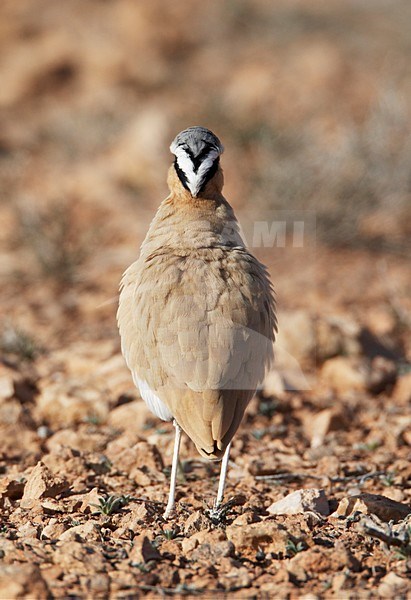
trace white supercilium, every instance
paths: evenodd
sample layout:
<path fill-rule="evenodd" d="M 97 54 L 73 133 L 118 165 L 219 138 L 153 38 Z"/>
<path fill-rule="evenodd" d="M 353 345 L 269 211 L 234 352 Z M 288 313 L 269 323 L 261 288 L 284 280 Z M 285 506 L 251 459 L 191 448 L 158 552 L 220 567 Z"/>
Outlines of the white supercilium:
<path fill-rule="evenodd" d="M 192 195 L 196 197 L 198 194 L 204 181 L 205 176 L 207 172 L 212 166 L 213 163 L 220 153 L 217 149 L 210 149 L 209 153 L 196 172 L 195 172 L 192 160 L 183 147 L 176 147 L 173 151 L 175 154 L 179 168 L 184 172 L 187 180 L 187 185 Z"/>

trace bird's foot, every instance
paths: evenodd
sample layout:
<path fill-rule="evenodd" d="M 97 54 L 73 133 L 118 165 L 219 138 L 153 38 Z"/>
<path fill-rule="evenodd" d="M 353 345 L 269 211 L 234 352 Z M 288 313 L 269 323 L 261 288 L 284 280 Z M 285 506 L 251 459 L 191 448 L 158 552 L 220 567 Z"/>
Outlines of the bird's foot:
<path fill-rule="evenodd" d="M 232 502 L 228 501 L 227 503 L 214 504 L 213 508 L 204 510 L 206 515 L 214 525 L 220 525 L 225 522 L 226 518 L 228 512 L 232 506 Z"/>
<path fill-rule="evenodd" d="M 169 519 L 172 513 L 175 512 L 175 504 L 171 504 L 173 505 L 167 505 L 167 506 L 164 513 L 163 514 L 163 519 L 167 520 L 168 519 Z"/>

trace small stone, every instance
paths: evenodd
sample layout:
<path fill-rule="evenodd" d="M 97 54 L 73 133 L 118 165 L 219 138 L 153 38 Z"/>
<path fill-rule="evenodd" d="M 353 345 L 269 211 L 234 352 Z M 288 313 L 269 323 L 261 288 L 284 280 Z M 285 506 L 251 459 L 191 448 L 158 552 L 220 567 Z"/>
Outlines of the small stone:
<path fill-rule="evenodd" d="M 406 592 L 409 588 L 409 580 L 401 577 L 391 571 L 381 579 L 380 583 L 378 587 L 378 593 L 380 597 L 385 598 L 396 598 L 400 594 Z"/>
<path fill-rule="evenodd" d="M 403 490 L 397 487 L 387 487 L 385 491 L 384 490 L 384 495 L 389 499 L 400 503 L 404 501 L 405 495 Z"/>
<path fill-rule="evenodd" d="M 343 589 L 345 584 L 347 580 L 347 575 L 344 571 L 335 575 L 332 580 L 332 584 L 331 588 L 334 593 L 338 593 Z"/>
<path fill-rule="evenodd" d="M 62 427 L 68 427 L 76 423 L 81 423 L 88 419 L 96 419 L 100 422 L 104 422 L 107 418 L 108 414 L 108 398 L 104 397 L 99 389 L 85 388 L 69 381 L 64 383 L 58 382 L 43 386 L 37 399 L 36 410 L 36 414 L 39 419 L 47 421 L 53 428 Z"/>
<path fill-rule="evenodd" d="M 238 526 L 234 525 L 227 527 L 226 532 L 227 537 L 234 545 L 237 553 L 251 554 L 254 558 L 257 551 L 261 550 L 266 553 L 271 553 L 275 554 L 286 553 L 286 548 L 290 535 L 284 526 L 274 521 L 266 521 L 259 523 L 253 523 L 249 525 Z"/>
<path fill-rule="evenodd" d="M 88 587 L 90 591 L 90 596 L 93 598 L 107 598 L 110 596 L 109 592 L 110 580 L 108 574 L 104 573 L 98 573 L 91 575 L 88 581 Z"/>
<path fill-rule="evenodd" d="M 169 559 L 171 556 L 173 561 L 176 558 L 180 558 L 182 555 L 182 550 L 181 545 L 177 542 L 173 540 L 165 540 L 161 545 L 161 551 L 162 555 Z"/>
<path fill-rule="evenodd" d="M 402 438 L 405 443 L 409 446 L 411 446 L 411 430 L 407 430 L 402 432 Z"/>
<path fill-rule="evenodd" d="M 11 477 L 7 476 L 0 479 L 0 499 L 8 497 L 11 500 L 16 500 L 22 498 L 24 492 L 25 482 L 24 480 L 17 480 Z"/>
<path fill-rule="evenodd" d="M 267 509 L 269 513 L 274 515 L 287 514 L 297 514 L 310 511 L 325 516 L 329 516 L 329 507 L 327 498 L 324 490 L 320 489 L 300 489 L 288 495 L 284 498 L 275 502 Z"/>
<path fill-rule="evenodd" d="M 37 527 L 31 523 L 29 522 L 28 522 L 18 527 L 17 531 L 17 535 L 19 538 L 23 538 L 26 540 L 30 538 L 37 538 Z"/>
<path fill-rule="evenodd" d="M 45 427 L 44 425 L 37 428 L 37 435 L 38 435 L 40 439 L 46 439 L 52 435 L 52 431 L 46 426 Z"/>
<path fill-rule="evenodd" d="M 89 547 L 83 540 L 79 541 L 61 540 L 61 535 L 59 540 L 55 546 L 55 550 L 52 556 L 53 563 L 57 565 L 66 573 L 70 576 L 84 575 L 88 573 L 104 572 L 106 564 L 105 559 L 101 552 L 90 552 Z"/>
<path fill-rule="evenodd" d="M 210 522 L 207 518 L 202 511 L 196 511 L 190 515 L 187 519 L 184 526 L 184 532 L 186 536 L 191 534 L 208 528 Z"/>
<path fill-rule="evenodd" d="M 394 501 L 384 496 L 380 495 L 366 493 L 362 493 L 357 495 L 344 498 L 341 500 L 333 516 L 342 516 L 347 517 L 358 512 L 366 514 L 373 514 L 383 521 L 388 522 L 391 520 L 396 521 L 404 519 L 407 515 L 411 513 L 411 508 L 409 505 Z"/>
<path fill-rule="evenodd" d="M 411 371 L 399 377 L 394 388 L 393 393 L 393 398 L 396 404 L 401 405 L 405 405 L 411 402 Z"/>
<path fill-rule="evenodd" d="M 54 497 L 70 487 L 67 481 L 61 478 L 56 476 L 47 468 L 45 464 L 40 461 L 33 469 L 24 488 L 24 491 L 20 506 L 23 508 L 30 508 L 35 500 L 48 497 Z"/>
<path fill-rule="evenodd" d="M 50 595 L 46 584 L 42 576 L 38 566 L 27 564 L 0 564 L 0 597 L 9 600 L 24 598 L 48 598 Z"/>
<path fill-rule="evenodd" d="M 112 464 L 104 454 L 92 453 L 87 456 L 86 466 L 93 471 L 98 475 L 102 475 L 110 472 Z"/>
<path fill-rule="evenodd" d="M 347 426 L 347 420 L 341 408 L 328 408 L 315 415 L 308 414 L 304 420 L 304 427 L 310 439 L 311 448 L 317 448 L 321 447 L 328 432 L 332 431 L 345 429 Z"/>
<path fill-rule="evenodd" d="M 126 530 L 136 533 L 141 529 L 141 524 L 145 522 L 149 515 L 149 511 L 144 503 L 140 503 L 133 507 L 127 504 L 127 513 L 122 516 L 121 515 L 120 526 Z"/>
<path fill-rule="evenodd" d="M 281 327 L 278 334 L 277 341 L 277 345 L 283 349 L 297 361 L 302 362 L 313 354 L 315 347 L 315 335 L 314 322 L 310 314 L 304 310 L 297 310 L 293 311 L 285 311 L 281 313 Z"/>
<path fill-rule="evenodd" d="M 59 537 L 59 541 L 95 541 L 100 539 L 100 528 L 97 523 L 90 521 L 70 528 L 63 532 Z"/>
<path fill-rule="evenodd" d="M 316 345 L 315 347 L 317 360 L 323 362 L 326 360 L 344 353 L 347 338 L 352 337 L 357 333 L 356 329 L 352 327 L 352 324 L 348 324 L 340 322 L 336 319 L 331 319 L 317 318 L 315 321 L 315 327 Z"/>
<path fill-rule="evenodd" d="M 368 378 L 367 387 L 370 392 L 377 395 L 389 387 L 392 388 L 397 378 L 397 369 L 395 363 L 381 356 L 377 356 L 372 361 L 370 371 Z"/>
<path fill-rule="evenodd" d="M 251 583 L 251 576 L 247 567 L 234 567 L 226 573 L 220 576 L 219 580 L 223 586 L 229 590 L 233 587 L 236 589 L 242 589 L 250 587 Z"/>
<path fill-rule="evenodd" d="M 163 461 L 161 455 L 156 446 L 152 445 L 145 441 L 139 441 L 136 443 L 133 438 L 125 435 L 111 443 L 107 446 L 106 455 L 113 464 L 114 467 L 125 473 L 130 474 L 136 469 L 147 471 L 163 476 L 162 472 L 164 467 Z"/>
<path fill-rule="evenodd" d="M 288 570 L 295 571 L 302 569 L 311 577 L 323 573 L 327 573 L 339 571 L 344 569 L 348 569 L 354 572 L 361 570 L 361 566 L 359 562 L 341 542 L 336 542 L 334 548 L 316 547 L 311 547 L 304 551 L 297 554 L 290 560 Z"/>
<path fill-rule="evenodd" d="M 59 539 L 65 530 L 65 525 L 57 519 L 53 517 L 49 522 L 42 530 L 41 535 L 41 539 L 55 540 Z"/>
<path fill-rule="evenodd" d="M 203 561 L 210 562 L 213 564 L 220 562 L 220 558 L 231 557 L 234 553 L 234 545 L 232 541 L 226 540 L 222 540 L 216 542 L 212 541 L 201 544 L 191 553 L 191 559 L 194 561 Z"/>
<path fill-rule="evenodd" d="M 139 564 L 153 560 L 161 560 L 161 556 L 157 549 L 153 545 L 146 535 L 138 535 L 133 540 L 133 547 L 129 553 L 129 557 L 130 563 L 135 564 Z"/>
<path fill-rule="evenodd" d="M 199 541 L 194 535 L 188 538 L 184 538 L 182 542 L 182 547 L 183 553 L 187 555 L 188 554 L 192 552 L 199 544 Z"/>
<path fill-rule="evenodd" d="M 308 580 L 308 576 L 306 571 L 302 565 L 299 554 L 296 554 L 293 558 L 289 559 L 287 567 L 287 571 L 292 575 L 293 579 L 299 580 L 297 582 L 304 582 Z"/>
<path fill-rule="evenodd" d="M 46 514 L 53 514 L 66 512 L 65 507 L 62 503 L 59 502 L 52 498 L 46 498 L 45 500 L 41 501 L 41 503 L 40 504 Z"/>
<path fill-rule="evenodd" d="M 0 400 L 4 400 L 8 399 L 12 397 L 14 393 L 14 388 L 13 379 L 11 375 L 9 375 L 3 374 L 5 375 L 0 375 Z"/>
<path fill-rule="evenodd" d="M 154 479 L 151 474 L 151 472 L 146 472 L 141 469 L 136 467 L 130 472 L 129 477 L 136 485 L 144 488 L 144 487 L 150 486 Z"/>
<path fill-rule="evenodd" d="M 115 429 L 120 430 L 141 431 L 143 428 L 146 422 L 150 417 L 151 413 L 143 400 L 136 400 L 131 402 L 121 405 L 111 410 L 108 417 L 108 424 Z"/>
<path fill-rule="evenodd" d="M 99 492 L 97 486 L 91 490 L 91 491 L 84 495 L 82 503 L 80 507 L 80 511 L 86 513 L 90 513 L 95 511 L 95 505 L 99 506 L 99 499 L 101 495 Z"/>
<path fill-rule="evenodd" d="M 249 511 L 241 514 L 237 517 L 233 521 L 232 525 L 243 526 L 241 525 L 246 525 L 260 521 L 261 521 L 261 518 L 254 512 L 249 512 Z"/>
<path fill-rule="evenodd" d="M 61 446 L 53 449 L 50 453 L 43 455 L 43 462 L 52 473 L 63 473 L 68 477 L 70 482 L 77 478 L 84 479 L 86 469 L 84 463 L 84 459 L 81 452 L 70 447 L 65 446 Z"/>
<path fill-rule="evenodd" d="M 63 452 L 67 452 L 70 449 L 72 456 L 79 455 L 79 452 L 93 452 L 100 447 L 104 447 L 105 443 L 104 439 L 100 434 L 96 433 L 90 434 L 89 432 L 81 431 L 76 431 L 69 429 L 62 429 L 51 435 L 52 436 L 47 439 L 46 446 L 49 452 L 59 454 Z"/>
<path fill-rule="evenodd" d="M 367 372 L 364 366 L 357 358 L 345 357 L 340 356 L 327 360 L 324 364 L 321 370 L 320 376 L 322 383 L 328 386 L 336 392 L 343 394 L 349 392 L 365 391 L 367 387 Z"/>

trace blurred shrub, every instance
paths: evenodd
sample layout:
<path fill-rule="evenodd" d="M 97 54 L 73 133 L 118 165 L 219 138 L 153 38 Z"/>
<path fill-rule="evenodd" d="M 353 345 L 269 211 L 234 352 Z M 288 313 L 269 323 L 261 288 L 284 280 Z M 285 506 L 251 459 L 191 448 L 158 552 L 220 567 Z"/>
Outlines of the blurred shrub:
<path fill-rule="evenodd" d="M 38 209 L 27 203 L 19 204 L 16 211 L 19 234 L 19 242 L 27 248 L 43 275 L 53 279 L 59 284 L 63 286 L 71 285 L 79 281 L 80 277 L 79 269 L 87 259 L 94 247 L 97 233 L 97 223 L 90 219 L 81 218 L 83 207 L 73 199 L 62 202 L 52 202 L 42 209 Z"/>
<path fill-rule="evenodd" d="M 239 145 L 249 148 L 249 154 L 258 156 L 248 173 L 253 202 L 262 213 L 268 209 L 304 211 L 315 210 L 317 218 L 317 235 L 329 245 L 357 247 L 366 246 L 371 249 L 411 254 L 410 232 L 411 209 L 410 205 L 411 187 L 411 128 L 409 117 L 396 93 L 386 93 L 362 125 L 352 124 L 334 145 L 326 145 L 310 128 L 309 124 L 302 128 L 275 128 L 266 123 L 255 124 L 237 131 L 236 140 Z M 371 214 L 375 214 L 380 221 L 373 232 L 367 232 L 362 220 Z M 392 232 L 385 221 L 390 215 L 395 217 L 396 227 Z"/>

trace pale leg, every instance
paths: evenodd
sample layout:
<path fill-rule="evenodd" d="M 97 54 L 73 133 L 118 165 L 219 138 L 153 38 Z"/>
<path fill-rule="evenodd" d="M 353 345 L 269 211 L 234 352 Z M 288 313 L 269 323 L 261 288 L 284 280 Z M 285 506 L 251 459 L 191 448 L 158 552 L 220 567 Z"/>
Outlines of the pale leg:
<path fill-rule="evenodd" d="M 175 438 L 173 456 L 171 474 L 170 488 L 168 501 L 165 512 L 163 517 L 167 519 L 174 508 L 175 504 L 175 497 L 176 483 L 178 464 L 179 452 L 181 437 L 181 429 L 177 422 L 174 419 L 173 424 L 175 428 Z"/>
<path fill-rule="evenodd" d="M 228 465 L 231 444 L 230 442 L 227 447 L 222 460 L 220 474 L 217 496 L 213 509 L 214 511 L 218 511 L 222 503 L 224 495 L 225 484 Z"/>

